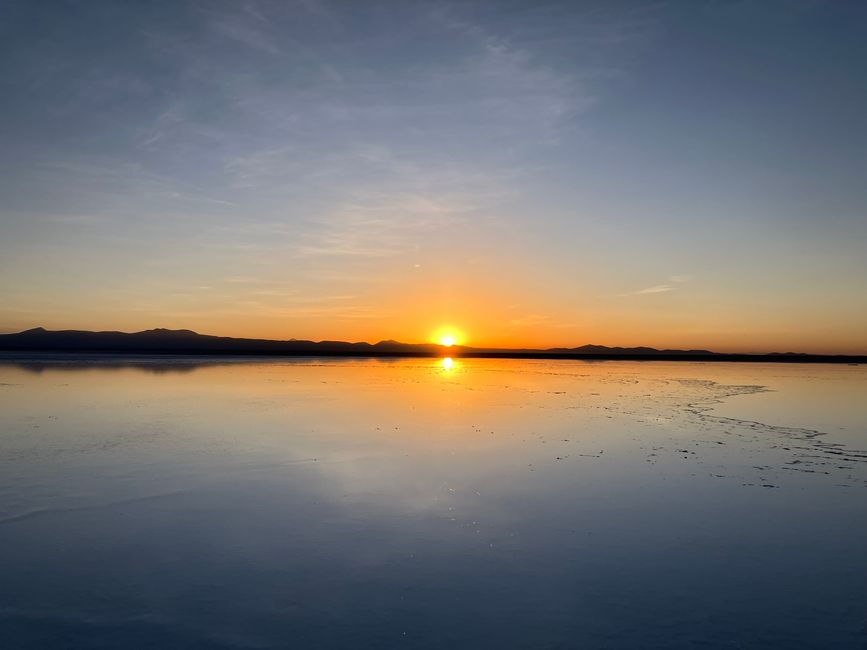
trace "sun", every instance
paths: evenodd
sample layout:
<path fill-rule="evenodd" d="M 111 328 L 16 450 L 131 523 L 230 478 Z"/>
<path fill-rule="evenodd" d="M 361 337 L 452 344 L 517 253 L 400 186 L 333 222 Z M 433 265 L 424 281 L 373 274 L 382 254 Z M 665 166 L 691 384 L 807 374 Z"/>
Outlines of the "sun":
<path fill-rule="evenodd" d="M 451 327 L 443 327 L 436 331 L 431 337 L 431 341 L 443 347 L 450 347 L 462 344 L 463 340 L 463 334 L 457 330 Z"/>

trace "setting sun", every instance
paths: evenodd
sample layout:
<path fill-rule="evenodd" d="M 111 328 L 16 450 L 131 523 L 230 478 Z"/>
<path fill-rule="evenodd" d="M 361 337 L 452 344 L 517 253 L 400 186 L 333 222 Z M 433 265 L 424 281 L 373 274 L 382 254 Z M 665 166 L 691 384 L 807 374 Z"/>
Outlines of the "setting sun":
<path fill-rule="evenodd" d="M 449 347 L 463 343 L 463 335 L 457 331 L 451 328 L 442 328 L 434 333 L 434 334 L 431 338 L 432 341 L 444 347 Z"/>

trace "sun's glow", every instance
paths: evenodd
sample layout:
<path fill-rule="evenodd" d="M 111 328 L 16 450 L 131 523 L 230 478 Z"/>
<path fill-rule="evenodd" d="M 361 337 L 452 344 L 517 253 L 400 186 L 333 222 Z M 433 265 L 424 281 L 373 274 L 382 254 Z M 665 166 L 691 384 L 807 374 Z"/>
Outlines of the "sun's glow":
<path fill-rule="evenodd" d="M 447 347 L 462 344 L 463 340 L 463 334 L 452 328 L 441 328 L 434 333 L 431 339 L 434 342 L 442 346 Z"/>
<path fill-rule="evenodd" d="M 442 358 L 442 366 L 443 370 L 448 371 L 453 369 L 454 363 L 453 359 L 449 357 Z"/>

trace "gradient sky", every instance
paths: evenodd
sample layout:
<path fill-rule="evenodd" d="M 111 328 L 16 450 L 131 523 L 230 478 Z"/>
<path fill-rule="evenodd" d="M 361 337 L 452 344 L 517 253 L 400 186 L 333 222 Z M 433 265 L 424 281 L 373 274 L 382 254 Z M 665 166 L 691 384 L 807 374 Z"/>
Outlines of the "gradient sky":
<path fill-rule="evenodd" d="M 0 332 L 32 327 L 139 330 L 154 327 L 189 328 L 205 333 L 283 338 L 426 341 L 442 326 L 454 326 L 476 345 L 649 345 L 751 351 L 867 352 L 867 3 L 798 1 L 572 2 L 42 2 L 5 0 L 0 15 Z"/>

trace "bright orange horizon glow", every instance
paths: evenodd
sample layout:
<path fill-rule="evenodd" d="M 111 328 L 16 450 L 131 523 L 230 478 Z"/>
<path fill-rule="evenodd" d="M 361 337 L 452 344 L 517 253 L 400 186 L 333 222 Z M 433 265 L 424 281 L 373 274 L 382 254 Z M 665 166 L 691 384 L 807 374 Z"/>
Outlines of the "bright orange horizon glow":
<path fill-rule="evenodd" d="M 75 329 L 97 331 L 109 330 L 135 332 L 153 328 L 190 329 L 201 334 L 244 338 L 364 341 L 396 340 L 405 343 L 427 342 L 447 349 L 457 346 L 525 348 L 574 347 L 587 344 L 630 347 L 637 346 L 684 349 L 704 349 L 720 352 L 760 353 L 790 351 L 823 354 L 867 354 L 867 347 L 862 330 L 856 332 L 857 318 L 832 327 L 823 325 L 823 313 L 805 316 L 802 327 L 785 331 L 774 328 L 772 323 L 757 316 L 754 320 L 755 332 L 733 318 L 723 318 L 713 312 L 690 313 L 684 308 L 662 313 L 639 312 L 624 305 L 611 306 L 611 314 L 585 304 L 582 310 L 558 313 L 522 316 L 523 311 L 497 301 L 455 301 L 442 311 L 462 313 L 461 330 L 449 325 L 431 329 L 429 324 L 437 319 L 437 306 L 427 303 L 394 316 L 384 314 L 382 318 L 334 318 L 329 310 L 327 320 L 318 314 L 294 318 L 263 308 L 253 314 L 240 314 L 215 308 L 201 313 L 169 311 L 145 316 L 133 311 L 96 311 L 73 317 L 63 314 L 15 319 L 0 328 L 0 333 L 12 333 L 39 326 L 52 330 Z M 475 333 L 470 341 L 465 334 L 466 330 Z"/>
<path fill-rule="evenodd" d="M 637 346 L 753 353 L 794 352 L 842 354 L 867 354 L 867 339 L 854 302 L 848 318 L 830 322 L 822 309 L 802 313 L 795 327 L 781 328 L 775 308 L 753 314 L 747 319 L 738 311 L 736 295 L 721 303 L 684 285 L 675 290 L 638 296 L 602 295 L 580 284 L 570 289 L 569 299 L 563 302 L 555 291 L 537 289 L 554 285 L 537 279 L 533 287 L 524 286 L 529 278 L 517 278 L 506 287 L 479 273 L 480 277 L 439 279 L 415 277 L 411 282 L 398 275 L 393 285 L 377 288 L 378 293 L 288 296 L 255 293 L 243 283 L 226 283 L 221 291 L 204 291 L 194 304 L 187 295 L 167 293 L 158 300 L 135 309 L 110 309 L 108 305 L 74 292 L 55 298 L 56 313 L 8 310 L 0 320 L 0 332 L 14 332 L 40 326 L 50 330 L 78 329 L 98 331 L 113 330 L 133 332 L 154 328 L 189 329 L 202 334 L 246 338 L 363 341 L 371 343 L 386 340 L 442 346 L 440 356 L 456 356 L 454 346 L 505 348 L 575 347 L 587 344 L 630 347 Z M 144 300 L 145 296 L 131 293 L 129 300 Z M 453 346 L 443 345 L 449 336 Z"/>

